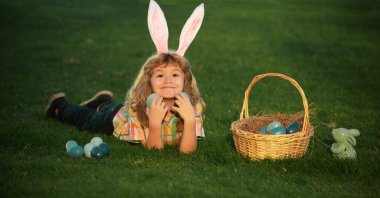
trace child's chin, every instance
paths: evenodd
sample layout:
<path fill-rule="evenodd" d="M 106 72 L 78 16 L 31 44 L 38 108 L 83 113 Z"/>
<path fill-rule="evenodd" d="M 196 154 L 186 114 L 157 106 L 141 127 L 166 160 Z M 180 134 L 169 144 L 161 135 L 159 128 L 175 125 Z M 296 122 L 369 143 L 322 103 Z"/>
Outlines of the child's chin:
<path fill-rule="evenodd" d="M 174 97 L 178 94 L 174 93 L 165 93 L 167 94 L 162 94 L 164 95 L 160 96 L 166 99 L 171 99 L 176 98 Z"/>

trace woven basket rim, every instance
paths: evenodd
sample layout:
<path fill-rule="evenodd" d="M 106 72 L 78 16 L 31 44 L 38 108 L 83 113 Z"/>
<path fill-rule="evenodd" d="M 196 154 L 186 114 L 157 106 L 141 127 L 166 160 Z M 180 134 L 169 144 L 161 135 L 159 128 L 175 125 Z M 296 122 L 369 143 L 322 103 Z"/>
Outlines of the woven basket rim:
<path fill-rule="evenodd" d="M 257 133 L 250 131 L 246 131 L 238 129 L 232 126 L 230 130 L 231 130 L 231 132 L 239 136 L 243 136 L 248 137 L 250 136 L 255 137 L 266 137 L 277 138 L 288 137 L 297 136 L 300 138 L 309 138 L 314 135 L 314 128 L 312 125 L 310 128 L 309 134 L 308 132 L 307 135 L 306 135 L 302 133 L 298 132 L 291 134 L 281 134 L 275 135 L 267 134 Z"/>

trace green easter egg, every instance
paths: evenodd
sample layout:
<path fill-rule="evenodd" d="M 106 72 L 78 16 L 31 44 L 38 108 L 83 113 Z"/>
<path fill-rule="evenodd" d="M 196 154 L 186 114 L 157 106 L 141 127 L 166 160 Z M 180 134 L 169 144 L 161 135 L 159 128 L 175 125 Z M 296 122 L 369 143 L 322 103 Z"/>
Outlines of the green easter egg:
<path fill-rule="evenodd" d="M 84 151 L 82 147 L 77 145 L 77 146 L 72 147 L 67 153 L 69 156 L 73 158 L 77 158 L 81 157 L 84 153 Z"/>
<path fill-rule="evenodd" d="M 273 135 L 277 135 L 286 134 L 286 129 L 284 127 L 280 126 L 278 127 L 277 127 L 269 131 L 269 134 Z"/>
<path fill-rule="evenodd" d="M 91 156 L 97 159 L 101 159 L 102 158 L 104 154 L 102 149 L 98 146 L 95 146 L 91 151 Z"/>
<path fill-rule="evenodd" d="M 270 132 L 272 129 L 282 126 L 280 122 L 278 121 L 274 121 L 269 124 L 268 125 L 266 128 L 266 132 Z"/>
<path fill-rule="evenodd" d="M 150 107 L 153 99 L 155 95 L 158 95 L 155 93 L 153 93 L 149 95 L 146 101 L 146 104 L 149 108 Z"/>
<path fill-rule="evenodd" d="M 108 155 L 110 150 L 109 145 L 106 143 L 104 142 L 100 144 L 99 147 L 101 148 L 104 155 Z"/>
<path fill-rule="evenodd" d="M 266 126 L 265 126 L 261 128 L 260 128 L 259 132 L 265 134 L 266 132 Z"/>

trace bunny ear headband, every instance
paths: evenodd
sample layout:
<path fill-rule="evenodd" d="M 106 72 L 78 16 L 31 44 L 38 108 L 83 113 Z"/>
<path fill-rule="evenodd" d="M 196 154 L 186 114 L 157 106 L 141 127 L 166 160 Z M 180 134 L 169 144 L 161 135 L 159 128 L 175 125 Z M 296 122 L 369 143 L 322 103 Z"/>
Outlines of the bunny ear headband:
<path fill-rule="evenodd" d="M 149 5 L 148 16 L 148 26 L 150 34 L 155 45 L 158 53 L 168 53 L 168 28 L 166 20 L 163 12 L 157 3 L 153 0 L 151 0 Z M 203 2 L 195 9 L 185 24 L 181 32 L 179 46 L 176 52 L 179 55 L 184 56 L 187 49 L 195 37 L 202 23 L 204 15 L 204 7 Z"/>

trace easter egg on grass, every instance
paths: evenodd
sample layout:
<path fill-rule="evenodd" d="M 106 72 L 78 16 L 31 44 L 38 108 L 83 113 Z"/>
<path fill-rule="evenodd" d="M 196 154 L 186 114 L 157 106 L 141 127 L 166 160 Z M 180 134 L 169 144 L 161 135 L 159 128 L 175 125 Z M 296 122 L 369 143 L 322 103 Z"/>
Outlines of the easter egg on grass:
<path fill-rule="evenodd" d="M 266 132 L 270 132 L 272 129 L 282 126 L 280 122 L 278 121 L 274 121 L 269 124 L 268 125 L 266 128 Z"/>
<path fill-rule="evenodd" d="M 65 148 L 66 148 L 66 152 L 67 152 L 73 147 L 78 145 L 76 141 L 72 140 L 70 140 L 66 143 Z"/>
<path fill-rule="evenodd" d="M 74 158 L 78 158 L 82 156 L 84 152 L 83 148 L 82 147 L 77 145 L 78 146 L 75 146 L 71 148 L 70 149 L 67 153 L 70 157 Z"/>
<path fill-rule="evenodd" d="M 284 127 L 280 126 L 275 128 L 274 128 L 269 131 L 269 134 L 273 135 L 277 135 L 286 134 L 286 129 Z"/>
<path fill-rule="evenodd" d="M 98 146 L 95 146 L 91 151 L 91 156 L 97 159 L 101 159 L 102 158 L 104 154 L 102 149 Z"/>
<path fill-rule="evenodd" d="M 86 157 L 91 158 L 92 156 L 91 155 L 91 151 L 94 147 L 95 146 L 91 143 L 87 143 L 84 148 L 84 153 Z"/>
<path fill-rule="evenodd" d="M 300 128 L 300 125 L 298 123 L 294 122 L 293 122 L 289 124 L 286 129 L 287 134 L 292 134 L 298 132 Z"/>
<path fill-rule="evenodd" d="M 99 145 L 99 146 L 101 149 L 104 155 L 108 155 L 110 150 L 109 147 L 110 146 L 106 143 L 104 142 Z"/>
<path fill-rule="evenodd" d="M 90 143 L 91 143 L 95 146 L 99 146 L 103 141 L 100 137 L 95 137 L 91 139 Z"/>

